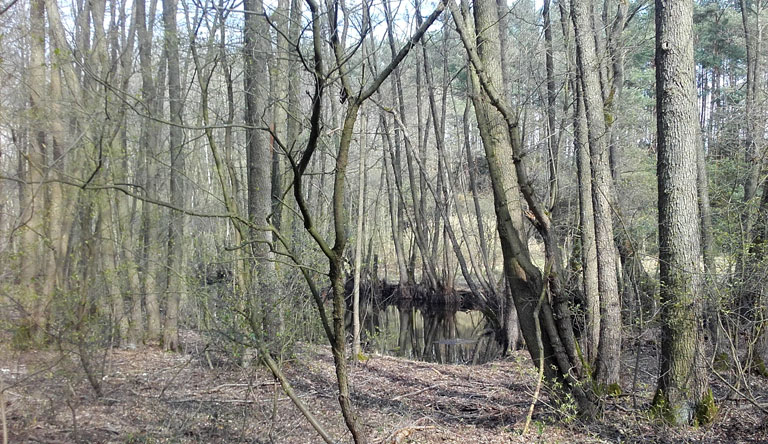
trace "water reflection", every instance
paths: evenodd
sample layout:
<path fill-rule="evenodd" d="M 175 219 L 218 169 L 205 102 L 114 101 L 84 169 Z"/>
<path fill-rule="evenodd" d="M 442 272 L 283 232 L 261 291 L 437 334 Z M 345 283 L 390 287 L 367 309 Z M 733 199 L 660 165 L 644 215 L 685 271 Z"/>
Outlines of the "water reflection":
<path fill-rule="evenodd" d="M 411 288 L 405 296 L 398 286 L 380 284 L 381 291 L 372 291 L 368 286 L 361 293 L 361 336 L 365 349 L 370 351 L 439 363 L 458 364 L 474 364 L 487 362 L 498 355 L 500 348 L 484 314 L 473 306 L 472 300 L 459 292 L 451 291 L 437 297 L 417 287 Z"/>

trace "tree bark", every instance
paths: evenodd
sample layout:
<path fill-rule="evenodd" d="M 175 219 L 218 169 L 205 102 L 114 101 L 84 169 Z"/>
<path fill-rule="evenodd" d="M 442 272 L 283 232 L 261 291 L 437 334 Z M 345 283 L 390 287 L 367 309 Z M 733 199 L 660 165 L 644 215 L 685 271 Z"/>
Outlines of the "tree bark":
<path fill-rule="evenodd" d="M 504 263 L 505 276 L 510 287 L 521 324 L 521 329 L 533 361 L 537 364 L 543 360 L 546 377 L 559 381 L 565 385 L 578 403 L 580 411 L 585 417 L 593 417 L 596 412 L 596 401 L 584 388 L 580 380 L 584 375 L 573 330 L 569 308 L 569 296 L 564 292 L 562 284 L 563 275 L 558 243 L 549 216 L 537 198 L 527 177 L 527 170 L 522 153 L 522 143 L 517 115 L 508 105 L 498 87 L 491 79 L 490 72 L 477 53 L 474 30 L 467 26 L 468 5 L 462 1 L 462 11 L 458 11 L 454 3 L 449 3 L 458 32 L 472 65 L 471 75 L 478 91 L 481 86 L 488 102 L 497 111 L 502 114 L 512 149 L 512 162 L 519 181 L 521 193 L 529 207 L 528 218 L 541 236 L 545 245 L 546 263 L 544 275 L 532 262 L 519 233 L 515 228 L 508 210 L 506 194 L 501 180 L 502 172 L 492 146 L 485 144 L 486 154 L 491 175 L 498 229 Z M 540 313 L 539 321 L 545 337 L 537 333 L 535 314 Z M 548 294 L 552 300 L 541 303 L 541 294 Z"/>
<path fill-rule="evenodd" d="M 139 142 L 139 155 L 141 167 L 139 181 L 146 194 L 151 196 L 156 195 L 155 172 L 151 162 L 154 157 L 154 148 L 158 143 L 158 128 L 152 117 L 159 115 L 160 103 L 157 85 L 164 87 L 165 71 L 165 60 L 160 60 L 160 75 L 156 82 L 152 74 L 152 21 L 147 25 L 146 0 L 135 0 L 134 8 L 137 30 L 139 62 L 142 82 L 141 87 L 142 96 L 147 104 L 148 116 L 142 119 Z M 152 226 L 157 213 L 156 208 L 145 202 L 141 203 L 141 225 L 139 266 L 141 277 L 141 289 L 146 310 L 147 322 L 146 341 L 155 342 L 161 340 L 161 319 L 156 280 L 157 273 L 156 266 L 158 262 L 157 253 L 158 248 L 155 233 Z"/>
<path fill-rule="evenodd" d="M 176 351 L 180 348 L 178 327 L 179 317 L 179 305 L 185 294 L 183 244 L 185 217 L 184 213 L 178 210 L 184 207 L 185 195 L 183 176 L 185 172 L 184 143 L 184 136 L 181 126 L 183 105 L 179 59 L 179 42 L 177 28 L 177 0 L 163 0 L 164 48 L 167 58 L 167 72 L 170 121 L 171 121 L 169 140 L 170 164 L 170 203 L 175 209 L 171 210 L 168 227 L 167 260 L 168 278 L 165 293 L 166 304 L 163 343 L 164 349 Z"/>
<path fill-rule="evenodd" d="M 479 130 L 489 164 L 494 163 L 493 169 L 499 171 L 499 175 L 496 179 L 503 190 L 505 211 L 509 216 L 512 226 L 520 239 L 521 254 L 527 255 L 528 249 L 522 217 L 522 207 L 517 175 L 512 162 L 505 160 L 514 158 L 510 137 L 503 117 L 490 101 L 478 81 L 473 81 L 473 90 L 477 92 L 473 98 Z M 504 80 L 501 55 L 503 49 L 501 45 L 498 12 L 498 6 L 493 2 L 476 2 L 474 12 L 474 29 L 478 30 L 477 41 L 477 52 L 491 82 L 498 87 L 500 91 L 504 91 Z M 503 331 L 512 336 L 518 327 L 512 324 L 516 321 L 512 311 L 516 309 L 513 292 L 518 290 L 512 285 L 511 291 L 504 291 Z M 517 265 L 505 273 L 514 273 L 519 276 L 524 276 L 524 270 Z M 513 345 L 508 337 L 503 340 L 502 349 L 505 354 Z M 508 100 L 505 93 L 502 100 Z"/>
<path fill-rule="evenodd" d="M 365 235 L 364 228 L 365 203 L 366 199 L 365 193 L 367 173 L 367 167 L 366 162 L 367 152 L 367 115 L 362 116 L 360 139 L 359 140 L 360 152 L 358 178 L 357 220 L 355 246 L 353 304 L 353 333 L 352 352 L 354 360 L 358 360 L 361 354 L 360 313 L 361 271 L 362 265 L 362 247 Z"/>
<path fill-rule="evenodd" d="M 559 147 L 555 135 L 556 113 L 555 103 L 557 97 L 554 74 L 554 62 L 552 29 L 550 13 L 551 0 L 544 0 L 542 13 L 544 22 L 545 52 L 546 86 L 546 112 L 547 116 L 546 135 L 548 174 L 548 181 L 549 195 L 548 208 L 555 208 L 558 184 L 557 176 L 558 166 L 558 155 Z"/>
<path fill-rule="evenodd" d="M 269 123 L 264 121 L 268 108 L 267 99 L 269 84 L 266 80 L 268 76 L 268 59 L 270 55 L 268 25 L 264 16 L 264 6 L 262 0 L 247 0 L 244 5 L 247 14 L 244 25 L 245 57 L 245 72 L 246 116 L 247 199 L 248 220 L 257 226 L 264 226 L 272 211 L 271 196 L 272 155 L 268 138 L 263 128 L 268 127 Z M 271 233 L 252 230 L 250 250 L 255 260 L 250 279 L 250 288 L 246 290 L 249 296 L 249 309 L 264 327 L 264 332 L 269 336 L 277 332 L 278 326 L 275 309 L 277 301 L 274 289 L 275 281 L 274 268 L 268 246 L 272 239 Z"/>
<path fill-rule="evenodd" d="M 579 77 L 583 91 L 584 105 L 587 122 L 592 174 L 597 261 L 599 279 L 598 283 L 600 296 L 600 339 L 598 347 L 598 358 L 595 378 L 598 383 L 605 386 L 619 384 L 621 345 L 621 311 L 618 284 L 612 215 L 613 195 L 613 182 L 610 170 L 609 149 L 606 139 L 606 126 L 603 101 L 600 84 L 600 75 L 601 69 L 590 24 L 590 2 L 571 0 L 571 13 L 574 26 Z"/>
<path fill-rule="evenodd" d="M 20 282 L 29 289 L 28 296 L 32 298 L 30 302 L 32 317 L 32 329 L 38 340 L 44 339 L 42 333 L 45 328 L 47 308 L 44 299 L 38 296 L 40 290 L 39 277 L 41 259 L 39 244 L 39 233 L 43 233 L 43 219 L 44 195 L 42 182 L 45 165 L 45 151 L 46 135 L 43 130 L 46 113 L 44 103 L 46 95 L 45 28 L 45 9 L 43 0 L 33 0 L 30 6 L 30 42 L 28 75 L 30 114 L 35 117 L 28 145 L 24 190 L 24 200 L 21 204 L 22 218 L 25 222 L 22 234 L 22 248 Z"/>
<path fill-rule="evenodd" d="M 660 373 L 654 404 L 668 421 L 676 424 L 707 423 L 714 419 L 715 406 L 708 384 L 701 339 L 701 285 L 702 267 L 700 253 L 699 211 L 697 205 L 697 150 L 696 137 L 697 119 L 693 51 L 693 3 L 685 0 L 656 0 L 656 78 L 658 147 L 659 237 L 660 295 L 662 306 L 662 343 Z"/>
<path fill-rule="evenodd" d="M 574 117 L 574 142 L 577 155 L 577 171 L 579 187 L 579 208 L 580 222 L 579 226 L 581 261 L 585 307 L 586 334 L 585 339 L 585 354 L 589 363 L 593 365 L 596 361 L 598 354 L 600 340 L 601 320 L 598 263 L 598 259 L 596 246 L 593 203 L 592 199 L 593 193 L 589 151 L 588 129 L 581 86 L 577 84 L 574 89 L 576 106 Z"/>

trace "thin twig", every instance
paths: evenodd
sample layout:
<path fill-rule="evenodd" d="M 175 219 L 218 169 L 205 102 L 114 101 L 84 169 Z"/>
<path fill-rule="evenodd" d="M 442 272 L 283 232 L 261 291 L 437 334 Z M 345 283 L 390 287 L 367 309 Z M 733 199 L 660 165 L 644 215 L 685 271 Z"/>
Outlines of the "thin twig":
<path fill-rule="evenodd" d="M 544 366 L 543 343 L 541 327 L 539 317 L 539 313 L 545 299 L 548 279 L 551 266 L 551 262 L 545 265 L 543 284 L 537 304 L 534 310 L 533 316 L 535 325 L 536 335 L 539 351 L 539 359 L 538 380 L 528 412 L 523 430 L 522 435 L 526 434 L 532 420 L 534 409 L 539 397 L 544 375 Z"/>
<path fill-rule="evenodd" d="M 735 387 L 723 377 L 714 369 L 710 367 L 710 371 L 714 374 L 731 390 L 735 393 L 740 396 L 762 412 L 763 414 L 768 415 L 768 406 L 759 403 L 751 396 L 749 396 L 741 391 Z"/>

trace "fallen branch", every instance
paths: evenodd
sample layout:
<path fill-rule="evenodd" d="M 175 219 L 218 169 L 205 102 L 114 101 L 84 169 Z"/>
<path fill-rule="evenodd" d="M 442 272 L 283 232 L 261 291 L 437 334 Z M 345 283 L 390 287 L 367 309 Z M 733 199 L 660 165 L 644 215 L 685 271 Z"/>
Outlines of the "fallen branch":
<path fill-rule="evenodd" d="M 253 404 L 261 402 L 273 402 L 272 399 L 260 401 L 261 400 L 245 399 L 212 399 L 190 398 L 183 398 L 176 400 L 165 400 L 165 402 L 172 403 L 198 402 L 203 403 L 221 403 L 244 404 Z M 286 397 L 278 399 L 278 401 L 288 401 L 291 399 Z"/>
<path fill-rule="evenodd" d="M 437 387 L 441 385 L 442 384 L 434 384 L 436 385 L 429 386 L 416 391 L 397 396 L 391 399 L 394 401 L 411 396 L 413 396 L 424 392 Z"/>

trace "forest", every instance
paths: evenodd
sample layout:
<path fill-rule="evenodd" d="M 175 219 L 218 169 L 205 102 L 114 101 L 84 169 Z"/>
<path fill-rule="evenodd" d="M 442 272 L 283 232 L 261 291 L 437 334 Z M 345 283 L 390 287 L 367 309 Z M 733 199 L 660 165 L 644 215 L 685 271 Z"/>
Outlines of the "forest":
<path fill-rule="evenodd" d="M 768 95 L 767 0 L 0 0 L 0 421 L 3 443 L 437 443 L 768 442 Z"/>

